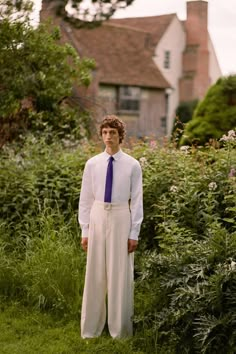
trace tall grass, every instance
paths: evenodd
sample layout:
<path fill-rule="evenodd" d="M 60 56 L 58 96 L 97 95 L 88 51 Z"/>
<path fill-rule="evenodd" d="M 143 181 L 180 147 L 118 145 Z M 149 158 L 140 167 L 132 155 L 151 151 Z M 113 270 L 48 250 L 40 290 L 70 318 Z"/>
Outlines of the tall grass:
<path fill-rule="evenodd" d="M 17 298 L 25 304 L 37 307 L 41 309 L 76 317 L 80 316 L 80 308 L 83 284 L 85 261 L 85 256 L 82 252 L 79 245 L 79 234 L 78 229 L 76 236 L 74 233 L 74 216 L 67 224 L 64 220 L 63 216 L 51 210 L 47 210 L 28 224 L 27 229 L 23 234 L 21 242 L 13 253 L 13 246 L 16 246 L 15 240 L 13 243 L 1 241 L 0 252 L 1 256 L 0 277 L 0 295 L 10 298 Z"/>

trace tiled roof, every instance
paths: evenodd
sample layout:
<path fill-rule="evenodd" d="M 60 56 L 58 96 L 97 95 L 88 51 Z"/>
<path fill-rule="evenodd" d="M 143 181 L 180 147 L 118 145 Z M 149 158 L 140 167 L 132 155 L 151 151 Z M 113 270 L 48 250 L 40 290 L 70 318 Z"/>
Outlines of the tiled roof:
<path fill-rule="evenodd" d="M 70 38 L 73 39 L 73 44 L 78 51 L 81 57 L 90 57 L 96 60 L 99 78 L 99 82 L 105 84 L 138 86 L 154 88 L 166 88 L 171 86 L 163 76 L 152 59 L 153 53 L 150 49 L 150 45 L 151 37 L 149 33 L 135 29 L 131 29 L 115 24 L 113 25 L 110 21 L 94 29 L 75 29 L 66 24 L 63 26 L 69 30 Z"/>
<path fill-rule="evenodd" d="M 58 18 L 54 18 L 54 22 L 61 26 L 63 41 L 69 41 L 76 49 L 81 57 L 87 57 L 95 59 L 97 66 L 97 70 L 96 74 L 99 82 L 105 84 L 138 86 L 142 87 L 163 89 L 171 86 L 153 61 L 154 47 L 161 37 L 175 15 L 168 15 L 140 18 L 118 19 L 114 19 L 104 22 L 101 26 L 91 29 L 78 29 Z M 44 5 L 44 13 L 40 14 L 43 20 L 49 15 L 48 9 L 48 5 Z"/>
<path fill-rule="evenodd" d="M 176 14 L 171 14 L 157 16 L 141 17 L 130 18 L 114 19 L 109 20 L 111 23 L 129 27 L 130 28 L 134 28 L 148 32 L 152 34 L 154 39 L 155 43 L 158 43 L 160 39 L 175 16 L 176 18 Z"/>

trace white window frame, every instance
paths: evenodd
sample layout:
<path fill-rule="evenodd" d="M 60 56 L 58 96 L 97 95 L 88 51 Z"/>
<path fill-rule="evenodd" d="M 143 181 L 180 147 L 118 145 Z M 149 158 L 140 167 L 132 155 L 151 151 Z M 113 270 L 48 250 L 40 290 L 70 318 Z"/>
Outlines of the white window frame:
<path fill-rule="evenodd" d="M 141 88 L 136 86 L 120 86 L 118 89 L 118 102 L 119 112 L 122 113 L 135 114 L 139 113 L 140 109 L 141 92 Z"/>
<path fill-rule="evenodd" d="M 164 61 L 163 63 L 164 69 L 170 69 L 171 63 L 171 51 L 169 50 L 165 50 L 164 53 Z"/>

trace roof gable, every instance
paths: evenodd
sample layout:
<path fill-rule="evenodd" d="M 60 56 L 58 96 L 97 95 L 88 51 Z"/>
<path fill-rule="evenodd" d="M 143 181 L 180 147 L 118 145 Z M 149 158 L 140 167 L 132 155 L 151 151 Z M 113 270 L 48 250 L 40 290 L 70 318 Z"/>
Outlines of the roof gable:
<path fill-rule="evenodd" d="M 149 33 L 136 29 L 120 26 L 109 21 L 96 28 L 90 29 L 78 29 L 70 27 L 68 32 L 69 34 L 68 38 L 73 36 L 73 43 L 81 57 L 87 57 L 94 58 L 97 64 L 99 82 L 104 84 L 125 85 L 137 86 L 155 88 L 166 88 L 170 86 L 157 67 L 152 58 L 153 54 L 151 50 L 151 37 Z M 64 24 L 64 29 L 70 25 Z"/>
<path fill-rule="evenodd" d="M 178 17 L 175 13 L 171 14 L 157 16 L 139 17 L 132 18 L 112 19 L 108 21 L 112 23 L 113 24 L 118 24 L 124 26 L 128 26 L 129 28 L 138 29 L 149 33 L 152 34 L 156 44 L 157 43 L 158 43 L 161 38 L 174 18 Z"/>
<path fill-rule="evenodd" d="M 120 19 L 114 19 L 104 22 L 101 26 L 89 29 L 83 28 L 77 28 L 66 22 L 54 15 L 53 22 L 60 26 L 62 34 L 62 41 L 70 43 L 78 52 L 81 57 L 94 58 L 96 63 L 96 75 L 99 82 L 104 84 L 121 85 L 126 85 L 160 89 L 171 87 L 169 83 L 158 68 L 153 59 L 155 45 L 157 38 L 161 37 L 171 22 L 175 15 L 166 15 L 142 18 Z M 44 4 L 43 10 L 41 14 L 41 20 L 48 18 L 48 7 Z"/>

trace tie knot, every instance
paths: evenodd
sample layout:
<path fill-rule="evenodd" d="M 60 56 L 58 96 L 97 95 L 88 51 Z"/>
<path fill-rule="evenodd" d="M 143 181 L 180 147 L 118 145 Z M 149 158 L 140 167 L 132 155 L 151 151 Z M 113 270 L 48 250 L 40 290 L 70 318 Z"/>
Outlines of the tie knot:
<path fill-rule="evenodd" d="M 113 156 L 110 156 L 109 159 L 110 163 L 111 162 L 114 160 Z"/>

